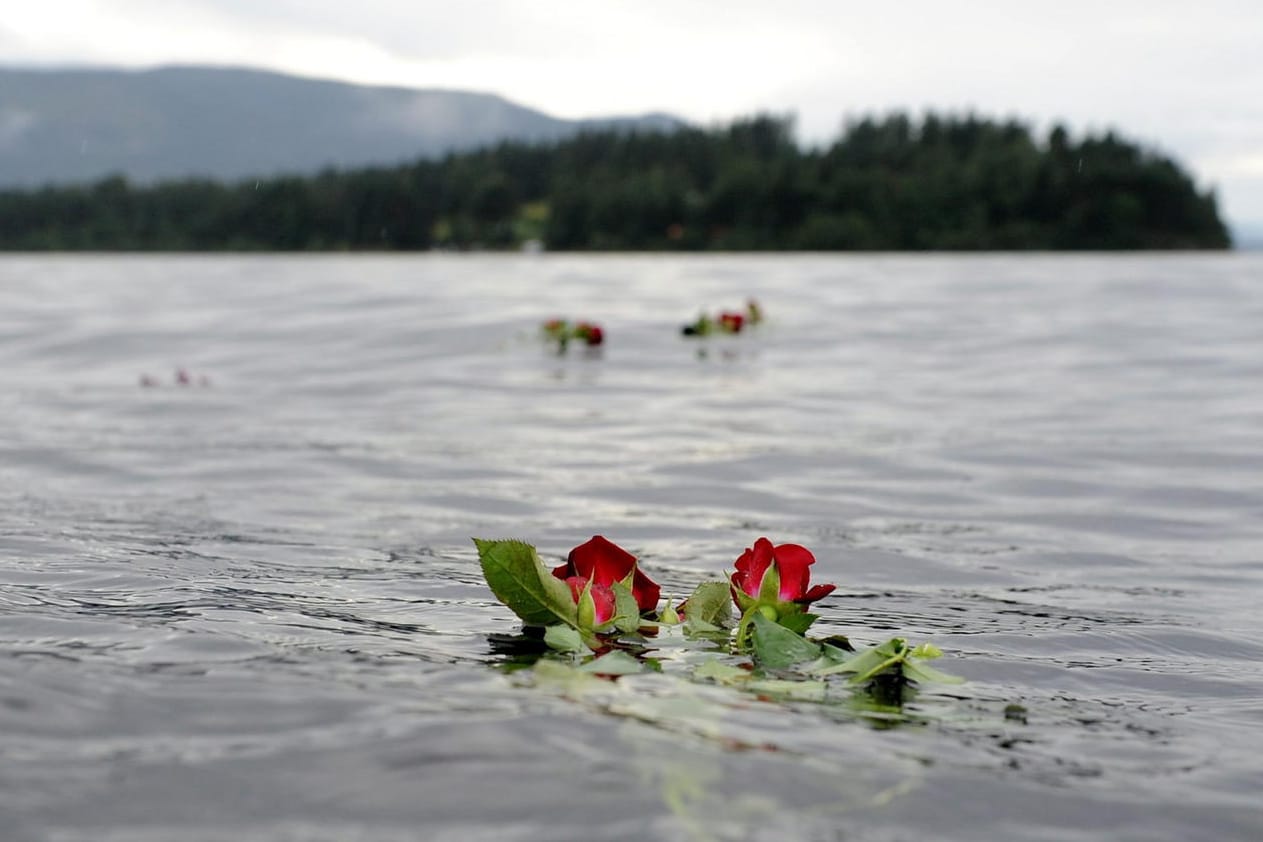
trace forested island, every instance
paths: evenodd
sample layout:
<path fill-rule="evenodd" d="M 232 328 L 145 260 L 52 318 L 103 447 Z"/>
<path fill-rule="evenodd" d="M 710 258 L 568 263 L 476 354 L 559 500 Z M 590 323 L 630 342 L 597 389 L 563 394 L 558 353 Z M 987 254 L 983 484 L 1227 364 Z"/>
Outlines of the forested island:
<path fill-rule="evenodd" d="M 667 132 L 597 131 L 550 143 L 505 142 L 485 149 L 397 166 L 223 183 L 187 179 L 139 187 L 115 176 L 90 185 L 0 191 L 0 250 L 388 250 L 545 248 L 549 250 L 1095 250 L 1228 248 L 1231 242 L 1211 191 L 1201 191 L 1175 161 L 1107 133 L 1074 139 L 1060 126 L 1041 139 L 1021 122 L 929 115 L 917 120 L 898 114 L 852 121 L 834 143 L 805 149 L 794 141 L 792 119 L 764 115 L 709 129 L 686 127 Z"/>

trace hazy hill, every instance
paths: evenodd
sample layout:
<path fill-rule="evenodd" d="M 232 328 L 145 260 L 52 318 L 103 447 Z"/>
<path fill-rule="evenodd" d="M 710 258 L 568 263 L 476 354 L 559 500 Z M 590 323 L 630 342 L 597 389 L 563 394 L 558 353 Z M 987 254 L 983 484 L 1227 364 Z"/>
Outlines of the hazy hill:
<path fill-rule="evenodd" d="M 247 69 L 180 66 L 141 71 L 89 69 L 40 70 L 0 68 L 0 187 L 88 181 L 119 172 L 138 182 L 188 176 L 234 179 L 289 173 L 311 173 L 330 166 L 343 168 L 395 163 L 480 146 L 503 139 L 553 140 L 593 127 L 672 128 L 681 123 L 665 115 L 579 121 L 561 120 L 486 93 L 362 86 Z"/>

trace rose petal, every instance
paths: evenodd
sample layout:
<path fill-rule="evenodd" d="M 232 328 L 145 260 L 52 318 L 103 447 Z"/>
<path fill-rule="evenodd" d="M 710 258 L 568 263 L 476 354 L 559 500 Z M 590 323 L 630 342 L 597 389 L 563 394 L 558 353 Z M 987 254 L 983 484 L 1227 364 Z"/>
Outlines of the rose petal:
<path fill-rule="evenodd" d="M 602 536 L 597 535 L 570 552 L 567 563 L 556 568 L 552 572 L 557 578 L 566 579 L 571 576 L 591 578 L 596 585 L 608 587 L 615 582 L 622 582 L 634 568 L 632 591 L 641 613 L 655 610 L 660 598 L 660 586 L 638 568 L 636 557 Z"/>
<path fill-rule="evenodd" d="M 637 567 L 633 580 L 633 593 L 636 599 L 639 610 L 643 613 L 656 610 L 660 597 L 661 587 Z"/>
<path fill-rule="evenodd" d="M 733 578 L 744 592 L 753 597 L 758 598 L 764 577 L 774 560 L 774 552 L 772 543 L 764 536 L 757 540 L 752 548 L 747 548 L 736 562 L 737 573 Z"/>
<path fill-rule="evenodd" d="M 774 549 L 775 562 L 780 575 L 780 599 L 787 601 L 799 600 L 807 588 L 810 578 L 809 566 L 815 563 L 814 555 L 804 547 L 794 544 L 781 544 Z"/>
<path fill-rule="evenodd" d="M 569 553 L 568 561 L 574 574 L 591 578 L 597 583 L 607 586 L 626 577 L 637 563 L 634 556 L 601 536 L 596 535 L 586 542 L 576 547 Z"/>
<path fill-rule="evenodd" d="M 793 601 L 804 605 L 822 598 L 835 590 L 836 585 L 832 584 L 820 584 L 812 587 L 801 597 Z"/>

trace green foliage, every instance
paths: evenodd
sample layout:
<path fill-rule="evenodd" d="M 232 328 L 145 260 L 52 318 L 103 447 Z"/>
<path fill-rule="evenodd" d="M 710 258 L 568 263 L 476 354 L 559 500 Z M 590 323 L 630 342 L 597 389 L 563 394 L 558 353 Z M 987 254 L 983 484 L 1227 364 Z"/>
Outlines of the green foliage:
<path fill-rule="evenodd" d="M 222 184 L 196 179 L 138 187 L 117 176 L 89 185 L 0 192 L 0 249 L 190 250 L 507 249 L 540 239 L 552 250 L 824 250 L 1225 248 L 1230 242 L 1212 193 L 1199 190 L 1175 162 L 1108 134 L 1075 140 L 1058 127 L 1042 143 L 1021 123 L 929 114 L 919 122 L 896 114 L 855 121 L 827 148 L 802 150 L 793 141 L 792 120 L 763 114 L 710 130 L 687 128 L 668 133 L 599 131 L 548 144 L 504 143 L 483 150 L 400 166 Z"/>
<path fill-rule="evenodd" d="M 758 613 L 752 616 L 751 648 L 755 663 L 761 667 L 771 669 L 784 669 L 799 663 L 813 660 L 819 657 L 822 650 L 820 645 L 807 639 L 800 634 Z"/>
<path fill-rule="evenodd" d="M 640 610 L 635 596 L 630 585 L 620 582 L 615 582 L 611 586 L 615 596 L 615 615 L 612 621 L 614 628 L 623 633 L 631 633 L 637 631 L 641 624 Z M 630 579 L 632 574 L 628 574 Z"/>
<path fill-rule="evenodd" d="M 582 634 L 576 629 L 570 626 L 558 624 L 547 626 L 545 630 L 544 641 L 549 648 L 559 652 L 566 652 L 582 654 L 587 654 L 591 651 L 584 641 Z"/>
<path fill-rule="evenodd" d="M 644 672 L 646 668 L 644 664 L 632 655 L 616 648 L 578 666 L 578 670 L 599 675 L 612 676 L 628 675 Z"/>
<path fill-rule="evenodd" d="M 568 586 L 543 566 L 534 547 L 521 541 L 509 540 L 490 541 L 474 538 L 474 542 L 478 552 L 484 577 L 496 597 L 513 611 L 528 626 L 552 626 L 559 622 L 578 628 L 578 619 L 575 603 Z"/>
<path fill-rule="evenodd" d="M 956 684 L 962 683 L 963 679 L 929 667 L 924 661 L 940 657 L 942 652 L 931 644 L 922 644 L 916 647 L 909 647 L 903 638 L 893 638 L 838 662 L 825 664 L 811 670 L 817 677 L 840 673 L 850 674 L 852 683 L 861 683 L 885 675 L 898 675 L 913 681 Z"/>
<path fill-rule="evenodd" d="M 691 624 L 703 624 L 712 628 L 721 629 L 731 628 L 732 622 L 732 602 L 728 583 L 719 581 L 708 581 L 698 585 L 683 606 L 684 619 Z"/>

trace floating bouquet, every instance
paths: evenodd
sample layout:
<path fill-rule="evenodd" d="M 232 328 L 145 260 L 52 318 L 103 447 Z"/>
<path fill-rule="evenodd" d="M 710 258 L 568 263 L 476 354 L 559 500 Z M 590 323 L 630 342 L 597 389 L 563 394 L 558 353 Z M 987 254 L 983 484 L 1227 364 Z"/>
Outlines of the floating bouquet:
<path fill-rule="evenodd" d="M 753 299 L 749 299 L 746 303 L 744 310 L 721 311 L 713 317 L 705 313 L 700 314 L 695 321 L 680 328 L 682 335 L 701 337 L 715 333 L 732 334 L 740 333 L 745 327 L 759 324 L 764 319 L 760 305 Z"/>
<path fill-rule="evenodd" d="M 933 669 L 924 663 L 942 655 L 932 644 L 910 645 L 902 638 L 893 638 L 858 652 L 842 635 L 816 640 L 805 634 L 819 616 L 810 612 L 811 604 L 833 592 L 835 585 L 810 583 L 810 568 L 816 561 L 810 550 L 796 544 L 774 545 L 764 536 L 739 555 L 726 581 L 704 581 L 680 604 L 660 604 L 661 588 L 642 570 L 633 555 L 599 535 L 571 550 L 564 565 L 546 568 L 532 545 L 516 540 L 474 540 L 485 579 L 496 597 L 516 614 L 526 626 L 542 630 L 547 647 L 585 659 L 583 669 L 599 674 L 617 675 L 642 669 L 633 652 L 644 652 L 664 629 L 682 627 L 686 637 L 724 644 L 730 653 L 748 659 L 737 664 L 714 657 L 693 670 L 693 679 L 745 686 L 760 692 L 773 683 L 783 691 L 799 682 L 821 688 L 827 676 L 846 675 L 851 683 L 960 682 L 958 678 Z"/>
<path fill-rule="evenodd" d="M 587 321 L 570 322 L 564 319 L 551 319 L 541 324 L 541 333 L 546 340 L 556 344 L 558 353 L 564 353 L 571 341 L 579 342 L 589 347 L 600 346 L 604 341 L 604 332 L 600 325 Z"/>

